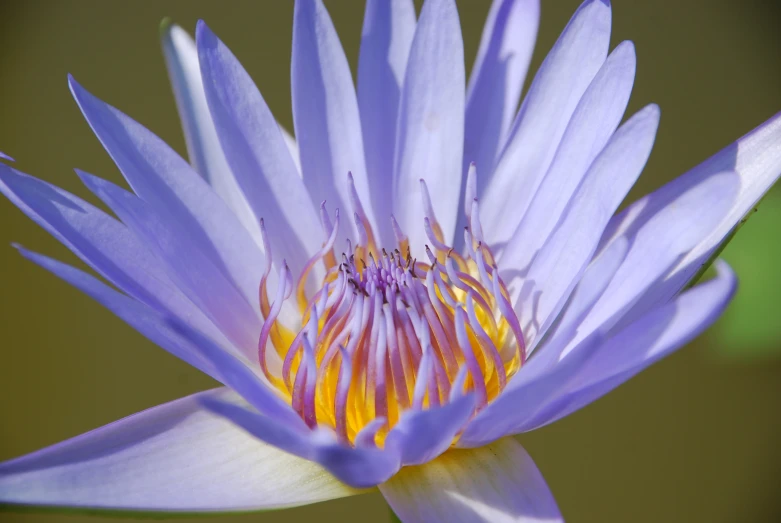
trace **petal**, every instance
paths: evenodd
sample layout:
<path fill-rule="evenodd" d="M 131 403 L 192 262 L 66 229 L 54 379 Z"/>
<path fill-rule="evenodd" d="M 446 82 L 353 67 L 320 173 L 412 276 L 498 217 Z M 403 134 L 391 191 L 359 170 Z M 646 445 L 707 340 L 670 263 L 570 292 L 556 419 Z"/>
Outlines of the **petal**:
<path fill-rule="evenodd" d="M 367 488 L 376 486 L 386 481 L 399 471 L 401 465 L 399 453 L 391 449 L 367 448 L 352 448 L 335 441 L 330 435 L 326 434 L 327 438 L 318 444 L 315 448 L 311 459 L 322 466 L 337 478 L 349 486 L 356 488 Z"/>
<path fill-rule="evenodd" d="M 712 176 L 682 193 L 668 205 L 631 233 L 617 238 L 628 242 L 630 246 L 626 256 L 606 290 L 579 325 L 576 341 L 596 329 L 606 333 L 640 316 L 631 306 L 648 293 L 653 293 L 662 278 L 688 252 L 712 232 L 732 207 L 740 188 L 740 178 L 735 173 L 727 172 Z"/>
<path fill-rule="evenodd" d="M 165 267 L 153 253 L 132 233 L 121 223 L 90 204 L 57 187 L 0 164 L 0 190 L 30 218 L 70 249 L 84 262 L 125 293 L 153 308 L 187 320 L 201 330 L 213 336 L 218 332 L 212 323 L 176 286 L 167 275 Z"/>
<path fill-rule="evenodd" d="M 184 133 L 189 158 L 194 170 L 203 176 L 233 211 L 252 236 L 258 245 L 263 245 L 259 225 L 226 159 L 206 100 L 195 42 L 185 30 L 166 19 L 161 26 L 161 39 L 167 67 Z"/>
<path fill-rule="evenodd" d="M 353 448 L 336 441 L 333 435 L 325 431 L 319 431 L 308 434 L 290 431 L 278 425 L 270 424 L 267 418 L 244 408 L 218 401 L 211 401 L 206 404 L 208 408 L 232 421 L 257 438 L 293 454 L 318 463 L 345 484 L 358 488 L 372 487 L 386 480 L 399 470 L 400 464 L 399 454 L 393 449 L 380 449 L 375 447 L 363 448 Z"/>
<path fill-rule="evenodd" d="M 479 176 L 478 194 L 484 194 L 481 215 L 482 227 L 489 235 L 486 239 L 492 246 L 507 241 L 525 213 L 551 162 L 569 121 L 581 97 L 603 63 L 607 55 L 610 34 L 611 12 L 608 0 L 586 0 L 574 15 L 541 66 L 525 98 L 492 177 Z M 508 208 L 512 208 L 512 216 L 508 216 Z"/>
<path fill-rule="evenodd" d="M 560 356 L 564 351 L 573 346 L 572 339 L 582 330 L 580 326 L 585 318 L 604 294 L 627 255 L 629 248 L 629 242 L 625 237 L 614 242 L 596 257 L 589 265 L 578 283 L 556 322 L 546 334 L 547 339 L 541 349 L 547 352 L 552 352 Z"/>
<path fill-rule="evenodd" d="M 348 173 L 352 173 L 356 189 L 371 224 L 376 229 L 365 165 L 360 116 L 349 65 L 332 22 L 321 0 L 296 0 L 294 15 L 291 72 L 291 91 L 294 125 L 300 152 L 303 178 L 314 202 L 328 201 L 330 205 L 358 212 L 351 205 Z"/>
<path fill-rule="evenodd" d="M 18 247 L 22 255 L 78 288 L 110 310 L 150 340 L 172 354 L 240 393 L 252 406 L 269 418 L 271 423 L 300 431 L 305 428 L 303 422 L 282 399 L 277 396 L 255 371 L 250 369 L 240 355 L 226 349 L 224 345 L 201 334 L 180 320 L 166 317 L 146 306 L 113 290 L 86 273 L 45 256 Z"/>
<path fill-rule="evenodd" d="M 436 206 L 436 215 L 443 231 L 445 244 L 452 244 L 458 210 L 461 180 L 464 122 L 465 79 L 462 40 L 457 10 L 453 0 L 427 0 L 421 12 L 411 49 L 401 97 L 394 169 L 394 214 L 404 232 L 408 235 L 414 256 L 424 256 L 423 247 L 426 241 L 423 225 L 424 211 L 419 179 L 425 179 Z"/>
<path fill-rule="evenodd" d="M 394 238 L 389 218 L 392 213 L 392 199 L 387 196 L 392 193 L 393 168 L 399 100 L 410 48 L 415 30 L 415 9 L 412 0 L 369 0 L 366 4 L 358 66 L 357 92 L 371 200 L 381 238 L 387 242 Z"/>
<path fill-rule="evenodd" d="M 156 254 L 165 265 L 169 276 L 183 293 L 198 306 L 235 345 L 247 351 L 248 358 L 253 356 L 260 328 L 259 312 L 251 306 L 211 260 L 200 244 L 188 237 L 180 222 L 171 221 L 156 213 L 145 201 L 109 182 L 83 172 L 77 171 L 84 184 L 117 214 L 119 218 Z"/>
<path fill-rule="evenodd" d="M 475 162 L 478 173 L 490 174 L 516 113 L 522 89 L 533 51 L 538 29 L 540 4 L 539 0 L 494 0 L 489 11 L 482 34 L 480 44 L 467 87 L 464 147 L 464 164 Z"/>
<path fill-rule="evenodd" d="M 679 292 L 714 254 L 746 215 L 755 207 L 781 174 L 781 112 L 769 120 L 693 169 L 631 205 L 613 219 L 604 237 L 603 243 L 618 235 L 630 236 L 661 209 L 667 207 L 681 192 L 725 171 L 735 171 L 740 177 L 740 189 L 735 200 L 723 219 L 684 256 L 667 276 L 638 302 L 635 309 L 640 312 L 649 310 L 655 306 L 666 302 Z"/>
<path fill-rule="evenodd" d="M 604 227 L 640 174 L 650 154 L 659 121 L 659 111 L 657 106 L 651 105 L 640 111 L 619 128 L 593 163 L 572 198 L 572 202 L 555 231 L 546 242 L 532 263 L 525 277 L 516 308 L 531 348 L 555 318 L 594 254 Z"/>
<path fill-rule="evenodd" d="M 256 367 L 250 368 L 246 360 L 241 359 L 226 351 L 212 340 L 206 337 L 179 320 L 169 319 L 167 324 L 182 337 L 188 341 L 193 351 L 201 355 L 204 360 L 210 362 L 215 370 L 215 378 L 238 393 L 258 411 L 271 427 L 282 426 L 287 430 L 301 433 L 307 430 L 303 421 L 279 395 L 277 391 L 261 376 Z"/>
<path fill-rule="evenodd" d="M 253 81 L 232 53 L 214 34 L 203 21 L 199 21 L 196 31 L 196 40 L 203 83 L 210 111 L 225 155 L 257 219 L 264 218 L 275 259 L 286 259 L 295 273 L 301 270 L 310 256 L 315 253 L 322 243 L 322 231 L 316 211 L 296 168 L 277 123 Z"/>
<path fill-rule="evenodd" d="M 591 403 L 620 385 L 644 369 L 686 344 L 699 335 L 721 315 L 736 291 L 737 280 L 725 262 L 718 262 L 719 277 L 696 286 L 682 294 L 673 301 L 648 313 L 626 327 L 607 341 L 594 354 L 562 394 L 549 400 L 536 417 L 520 427 L 518 431 L 528 431 L 553 422 Z M 572 354 L 564 357 L 563 364 Z"/>
<path fill-rule="evenodd" d="M 280 126 L 280 130 L 282 134 L 283 138 L 293 160 L 299 174 L 299 176 L 301 172 L 300 157 L 300 153 L 299 148 L 294 136 L 291 135 L 285 128 Z"/>
<path fill-rule="evenodd" d="M 527 267 L 544 243 L 567 208 L 571 198 L 591 163 L 603 148 L 616 129 L 625 111 L 634 81 L 636 61 L 634 47 L 631 42 L 623 42 L 611 53 L 582 97 L 563 136 L 561 143 L 552 163 L 526 213 L 510 239 L 499 260 L 503 268 L 522 270 Z"/>
<path fill-rule="evenodd" d="M 119 111 L 97 99 L 81 87 L 73 78 L 69 77 L 71 91 L 89 124 L 137 195 L 168 221 L 177 223 L 194 242 L 198 243 L 215 266 L 219 267 L 229 281 L 252 303 L 257 299 L 257 291 L 264 260 L 262 252 L 235 215 L 199 175 L 194 173 L 191 167 L 167 145 L 148 130 Z"/>
<path fill-rule="evenodd" d="M 247 404 L 230 390 L 222 388 L 200 393 L 150 409 L 29 455 L 0 464 L 0 503 L 40 506 L 54 506 L 119 511 L 153 511 L 162 516 L 175 512 L 181 513 L 265 510 L 302 505 L 361 493 L 346 487 L 315 464 L 278 450 L 251 437 L 223 418 L 202 407 L 201 403 L 208 399 L 239 405 Z"/>
<path fill-rule="evenodd" d="M 592 262 L 586 270 L 555 327 L 547 334 L 548 340 L 510 381 L 507 387 L 497 399 L 486 407 L 472 422 L 459 441 L 459 446 L 478 446 L 503 436 L 513 427 L 525 422 L 538 410 L 539 402 L 556 395 L 579 370 L 579 366 L 585 356 L 599 345 L 601 338 L 593 335 L 589 343 L 581 353 L 564 365 L 558 366 L 561 355 L 576 332 L 580 322 L 603 293 L 626 255 L 628 244 L 625 240 L 615 242 Z"/>
<path fill-rule="evenodd" d="M 410 411 L 405 412 L 387 436 L 386 447 L 397 445 L 401 453 L 402 465 L 420 465 L 435 458 L 448 449 L 454 438 L 461 430 L 473 414 L 476 403 L 474 393 L 460 397 L 441 407 L 431 408 L 426 410 Z"/>
<path fill-rule="evenodd" d="M 94 299 L 153 342 L 167 351 L 210 376 L 216 377 L 215 367 L 187 344 L 181 342 L 180 337 L 166 325 L 160 314 L 147 306 L 112 289 L 95 278 L 73 267 L 53 259 L 17 246 L 22 255 L 80 290 Z"/>
<path fill-rule="evenodd" d="M 10 156 L 0 151 L 0 159 L 6 160 L 7 161 L 14 162 L 15 160 Z"/>
<path fill-rule="evenodd" d="M 553 497 L 537 467 L 521 445 L 512 439 L 507 438 L 482 448 L 465 450 L 457 449 L 449 451 L 435 460 L 420 466 L 406 467 L 389 481 L 380 485 L 380 489 L 396 515 L 405 523 L 474 523 L 479 522 L 494 523 L 547 522 L 551 523 L 563 521 Z"/>
<path fill-rule="evenodd" d="M 594 353 L 601 344 L 602 338 L 597 332 L 581 342 L 571 358 L 558 362 L 559 351 L 543 351 L 531 358 L 512 379 L 505 390 L 473 419 L 457 442 L 457 446 L 463 448 L 471 448 L 483 446 L 510 434 L 519 433 L 518 427 L 534 417 L 549 400 L 560 395 L 567 385 L 578 373 L 582 366 Z"/>

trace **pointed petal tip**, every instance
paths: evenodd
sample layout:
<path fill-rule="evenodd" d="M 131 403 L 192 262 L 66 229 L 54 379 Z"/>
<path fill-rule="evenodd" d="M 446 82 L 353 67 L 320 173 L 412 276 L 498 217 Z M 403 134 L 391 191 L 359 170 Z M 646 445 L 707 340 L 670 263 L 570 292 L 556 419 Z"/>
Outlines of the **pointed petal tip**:
<path fill-rule="evenodd" d="M 657 126 L 661 116 L 661 110 L 659 105 L 655 103 L 650 103 L 637 112 L 634 117 L 638 117 L 647 118 L 655 121 Z"/>
<path fill-rule="evenodd" d="M 636 46 L 632 40 L 624 40 L 617 45 L 613 51 L 613 53 L 625 53 L 633 55 L 636 55 Z"/>
<path fill-rule="evenodd" d="M 176 55 L 180 55 L 182 52 L 180 48 L 187 42 L 192 40 L 190 33 L 177 23 L 170 17 L 166 17 L 161 20 L 159 27 L 159 35 L 164 48 L 166 51 L 170 48 Z"/>
<path fill-rule="evenodd" d="M 214 33 L 203 19 L 199 19 L 196 23 L 196 27 L 195 34 L 197 44 L 200 49 L 204 45 L 211 47 L 217 39 L 216 35 Z"/>
<path fill-rule="evenodd" d="M 0 151 L 0 159 L 12 162 L 15 162 L 15 159 L 8 155 Z"/>
<path fill-rule="evenodd" d="M 11 247 L 15 249 L 19 255 L 21 255 L 23 258 L 44 268 L 47 268 L 47 258 L 44 256 L 36 252 L 29 249 L 20 243 L 16 242 L 11 242 Z"/>
<path fill-rule="evenodd" d="M 588 10 L 592 12 L 592 16 L 595 14 L 600 17 L 604 16 L 608 19 L 601 19 L 604 21 L 611 22 L 612 18 L 612 6 L 610 0 L 585 0 L 579 7 L 572 19 L 574 20 L 578 15 Z"/>
<path fill-rule="evenodd" d="M 93 181 L 103 181 L 98 177 L 89 173 L 78 168 L 74 168 L 75 173 L 82 183 L 89 187 Z"/>
<path fill-rule="evenodd" d="M 97 98 L 80 84 L 70 72 L 67 74 L 69 90 L 81 109 L 84 102 L 94 100 Z"/>

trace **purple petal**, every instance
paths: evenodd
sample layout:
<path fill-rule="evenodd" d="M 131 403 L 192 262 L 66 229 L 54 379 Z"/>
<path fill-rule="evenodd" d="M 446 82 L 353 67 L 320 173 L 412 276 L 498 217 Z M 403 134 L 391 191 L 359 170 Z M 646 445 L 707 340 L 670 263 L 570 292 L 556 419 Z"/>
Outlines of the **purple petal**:
<path fill-rule="evenodd" d="M 350 448 L 329 438 L 316 445 L 311 459 L 321 465 L 329 472 L 347 485 L 356 488 L 368 488 L 376 486 L 390 479 L 401 467 L 400 456 L 394 449 L 363 448 Z"/>
<path fill-rule="evenodd" d="M 510 381 L 508 386 L 497 400 L 488 405 L 472 423 L 458 443 L 463 446 L 476 446 L 505 435 L 506 427 L 518 426 L 532 416 L 540 406 L 537 402 L 556 395 L 579 370 L 579 364 L 589 352 L 589 346 L 593 351 L 602 339 L 592 335 L 591 341 L 579 358 L 571 360 L 568 364 L 557 367 L 561 355 L 576 332 L 581 321 L 604 291 L 626 255 L 628 245 L 626 241 L 616 241 L 589 265 L 555 327 L 548 335 L 545 344 Z M 536 398 L 533 402 L 528 398 Z"/>
<path fill-rule="evenodd" d="M 186 298 L 166 274 L 165 267 L 153 253 L 132 233 L 122 224 L 95 207 L 61 189 L 8 167 L 0 165 L 0 190 L 30 218 L 74 252 L 80 259 L 121 290 L 151 307 L 183 319 L 212 336 L 218 336 L 218 330 L 191 301 Z"/>
<path fill-rule="evenodd" d="M 583 321 L 603 295 L 626 257 L 629 249 L 629 242 L 625 237 L 614 242 L 591 261 L 578 283 L 555 324 L 546 334 L 547 339 L 542 350 L 555 352 L 560 355 L 572 345 L 571 340 L 582 330 L 581 325 Z"/>
<path fill-rule="evenodd" d="M 237 512 L 283 508 L 353 495 L 359 492 L 345 486 L 315 464 L 278 450 L 251 437 L 223 418 L 202 407 L 204 400 L 220 401 L 238 407 L 247 404 L 229 389 L 217 389 L 191 396 L 147 410 L 32 454 L 0 464 L 0 503 L 123 511 L 153 511 L 163 516 L 178 512 Z"/>
<path fill-rule="evenodd" d="M 195 42 L 186 31 L 177 25 L 165 22 L 161 29 L 161 37 L 167 67 L 184 133 L 189 158 L 194 170 L 203 176 L 214 189 L 217 194 L 227 203 L 258 244 L 262 244 L 259 224 L 252 211 L 236 178 L 225 157 L 208 105 L 201 76 L 198 54 Z"/>
<path fill-rule="evenodd" d="M 280 130 L 282 134 L 283 138 L 293 160 L 296 167 L 298 173 L 301 174 L 300 155 L 299 148 L 294 136 L 291 135 L 285 128 L 280 125 Z"/>
<path fill-rule="evenodd" d="M 291 432 L 296 431 L 303 434 L 307 429 L 303 421 L 288 404 L 283 401 L 276 390 L 263 378 L 256 367 L 250 368 L 247 361 L 239 358 L 228 352 L 211 340 L 179 320 L 169 318 L 168 323 L 176 332 L 190 343 L 192 350 L 201 355 L 204 360 L 210 362 L 215 370 L 215 377 L 222 383 L 234 390 L 262 414 L 269 427 L 283 427 Z"/>
<path fill-rule="evenodd" d="M 651 105 L 630 118 L 611 138 L 607 145 L 594 161 L 572 198 L 572 202 L 555 231 L 551 235 L 534 260 L 525 278 L 516 307 L 531 348 L 555 318 L 594 254 L 604 227 L 638 177 L 651 151 L 659 121 L 659 111 L 657 106 Z"/>
<path fill-rule="evenodd" d="M 539 22 L 539 0 L 494 0 L 489 11 L 482 34 L 480 44 L 467 86 L 464 147 L 464 169 L 471 162 L 475 162 L 480 180 L 487 182 L 517 111 L 521 92 L 534 48 Z"/>
<path fill-rule="evenodd" d="M 563 136 L 559 149 L 533 200 L 499 259 L 502 267 L 509 270 L 527 268 L 566 210 L 571 198 L 591 163 L 600 152 L 615 131 L 625 111 L 634 81 L 636 61 L 634 47 L 631 42 L 623 42 L 611 53 L 582 97 Z"/>
<path fill-rule="evenodd" d="M 581 97 L 603 63 L 607 55 L 610 34 L 611 10 L 606 0 L 586 0 L 574 15 L 541 66 L 524 100 L 492 177 L 479 176 L 478 194 L 484 194 L 481 219 L 489 243 L 496 244 L 507 241 L 525 213 L 554 156 L 569 121 Z M 513 208 L 512 216 L 508 216 L 507 208 Z"/>
<path fill-rule="evenodd" d="M 15 160 L 10 156 L 0 151 L 0 159 L 6 160 L 7 161 L 14 162 Z"/>
<path fill-rule="evenodd" d="M 166 220 L 177 223 L 225 275 L 228 280 L 252 303 L 257 300 L 257 291 L 264 260 L 262 253 L 250 235 L 227 205 L 187 163 L 154 134 L 116 109 L 102 102 L 83 89 L 73 78 L 69 77 L 71 90 L 86 119 L 137 195 Z"/>
<path fill-rule="evenodd" d="M 348 173 L 352 173 L 356 189 L 371 224 L 376 229 L 365 163 L 359 111 L 349 65 L 332 22 L 321 0 L 296 0 L 294 13 L 291 76 L 292 104 L 296 138 L 299 146 L 303 177 L 312 200 L 318 203 L 325 200 L 332 206 L 357 211 L 351 204 Z"/>
<path fill-rule="evenodd" d="M 315 253 L 322 243 L 322 232 L 316 210 L 297 171 L 277 123 L 253 81 L 232 53 L 214 34 L 202 20 L 196 29 L 196 40 L 203 83 L 210 111 L 225 155 L 256 218 L 264 218 L 275 259 L 286 259 L 295 272 L 300 271 L 310 256 Z"/>
<path fill-rule="evenodd" d="M 430 463 L 415 467 L 405 467 L 388 482 L 380 485 L 380 489 L 396 515 L 405 523 L 476 523 L 563 522 L 556 503 L 541 474 L 528 454 L 515 440 L 507 438 L 486 447 L 466 450 L 458 449 L 446 453 Z"/>
<path fill-rule="evenodd" d="M 518 428 L 537 414 L 544 405 L 552 398 L 560 395 L 567 385 L 578 373 L 581 367 L 601 344 L 602 337 L 596 332 L 581 342 L 570 358 L 558 362 L 560 351 L 542 351 L 531 358 L 513 378 L 504 391 L 472 420 L 458 441 L 457 446 L 463 448 L 479 447 L 497 440 L 507 435 L 519 432 Z"/>
<path fill-rule="evenodd" d="M 372 487 L 385 481 L 398 471 L 400 466 L 399 453 L 392 449 L 366 448 L 353 448 L 337 442 L 332 435 L 324 432 L 317 432 L 306 434 L 291 431 L 270 422 L 266 417 L 259 415 L 244 408 L 218 401 L 209 401 L 205 406 L 235 423 L 260 440 L 298 456 L 318 463 L 342 482 L 356 488 Z"/>
<path fill-rule="evenodd" d="M 401 460 L 403 465 L 419 465 L 427 462 L 437 457 L 448 449 L 457 433 L 462 429 L 473 413 L 476 404 L 474 394 L 462 396 L 443 406 L 425 410 L 407 411 L 389 433 L 386 440 L 386 449 L 397 445 L 401 453 Z"/>
<path fill-rule="evenodd" d="M 721 222 L 732 207 L 740 188 L 740 178 L 734 173 L 727 172 L 712 176 L 682 193 L 668 205 L 629 234 L 616 238 L 628 242 L 630 247 L 625 259 L 602 296 L 591 308 L 588 314 L 579 324 L 576 340 L 597 329 L 605 333 L 640 316 L 631 306 L 648 293 L 653 293 L 660 280 L 688 252 L 702 241 Z"/>
<path fill-rule="evenodd" d="M 49 271 L 74 286 L 100 303 L 150 340 L 178 358 L 197 368 L 208 375 L 216 378 L 216 371 L 212 364 L 206 360 L 188 344 L 182 342 L 180 337 L 164 322 L 160 313 L 143 304 L 112 289 L 93 277 L 75 268 L 53 259 L 17 246 L 23 256 Z"/>
<path fill-rule="evenodd" d="M 394 174 L 394 214 L 404 232 L 408 235 L 414 256 L 424 256 L 423 246 L 427 241 L 422 227 L 425 211 L 421 203 L 420 179 L 424 179 L 437 205 L 435 212 L 443 231 L 445 244 L 452 244 L 456 221 L 460 206 L 459 198 L 462 173 L 465 83 L 463 44 L 457 10 L 453 0 L 427 0 L 421 12 L 411 49 L 401 97 Z"/>
<path fill-rule="evenodd" d="M 358 66 L 357 92 L 369 185 L 380 237 L 385 243 L 394 238 L 389 217 L 393 213 L 392 199 L 387 196 L 392 194 L 393 166 L 399 101 L 410 48 L 414 34 L 416 21 L 413 0 L 369 0 L 366 4 Z"/>
<path fill-rule="evenodd" d="M 103 201 L 160 259 L 165 265 L 169 276 L 183 293 L 198 306 L 231 341 L 234 345 L 247 351 L 248 357 L 252 357 L 260 329 L 260 319 L 258 314 L 203 251 L 200 245 L 190 239 L 179 222 L 170 221 L 156 213 L 145 201 L 111 183 L 83 172 L 77 171 L 85 185 Z"/>
<path fill-rule="evenodd" d="M 239 393 L 259 411 L 270 417 L 273 425 L 300 431 L 307 429 L 301 420 L 258 375 L 249 368 L 239 354 L 199 333 L 180 320 L 165 317 L 148 307 L 111 289 L 94 278 L 74 268 L 52 259 L 20 248 L 23 255 L 81 290 L 106 307 L 154 343 Z"/>
<path fill-rule="evenodd" d="M 737 280 L 725 262 L 718 262 L 719 276 L 715 279 L 699 285 L 683 293 L 673 301 L 648 313 L 619 332 L 600 347 L 562 394 L 550 400 L 535 418 L 520 427 L 518 431 L 528 431 L 553 422 L 589 404 L 626 381 L 644 369 L 686 344 L 699 335 L 719 317 L 735 293 Z M 572 354 L 564 358 L 563 364 Z"/>
<path fill-rule="evenodd" d="M 735 200 L 723 219 L 684 256 L 667 276 L 640 299 L 635 308 L 639 312 L 646 311 L 657 305 L 665 303 L 678 293 L 713 255 L 743 217 L 747 215 L 776 181 L 781 173 L 781 112 L 763 124 L 696 167 L 649 195 L 635 202 L 612 220 L 604 236 L 603 243 L 619 235 L 631 236 L 660 210 L 665 208 L 680 194 L 686 190 L 726 171 L 734 171 L 740 176 L 740 189 Z"/>

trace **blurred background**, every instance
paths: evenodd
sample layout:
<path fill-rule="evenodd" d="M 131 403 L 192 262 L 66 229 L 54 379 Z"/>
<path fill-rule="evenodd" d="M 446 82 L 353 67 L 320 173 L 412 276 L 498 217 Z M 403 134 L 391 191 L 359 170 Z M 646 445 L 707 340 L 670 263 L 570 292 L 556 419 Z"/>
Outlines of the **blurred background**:
<path fill-rule="evenodd" d="M 568 522 L 781 521 L 778 487 L 781 475 L 781 322 L 777 316 L 781 302 L 781 191 L 774 190 L 724 253 L 741 277 L 741 290 L 723 319 L 699 340 L 573 416 L 520 438 L 544 474 Z M 93 201 L 71 170 L 75 166 L 121 184 L 120 175 L 83 120 L 66 87 L 66 73 L 70 72 L 89 90 L 143 123 L 184 155 L 185 149 L 158 39 L 158 23 L 166 15 L 190 30 L 203 17 L 242 61 L 259 86 L 277 119 L 292 130 L 289 85 L 292 2 L 162 0 L 129 2 L 28 0 L 0 3 L 0 149 L 17 159 L 16 167 Z M 0 369 L 0 461 L 26 453 L 147 408 L 215 385 L 213 381 L 153 345 L 86 296 L 21 258 L 9 244 L 13 241 L 81 266 L 74 256 L 4 200 L 0 202 L 0 322 L 3 335 Z M 781 6 L 775 0 L 689 0 L 646 2 L 618 0 L 614 4 L 613 45 L 630 38 L 637 45 L 638 71 L 629 114 L 652 101 L 662 105 L 662 122 L 653 154 L 632 200 L 691 167 L 781 110 Z M 378 493 L 284 511 L 213 518 L 219 522 L 344 521 L 389 521 L 389 511 Z M 357 62 L 363 12 L 362 1 L 326 1 L 353 68 Z M 543 1 L 541 28 L 532 69 L 537 67 L 576 8 L 579 0 Z M 467 61 L 471 67 L 489 1 L 459 1 Z M 0 512 L 0 523 L 69 523 L 105 521 L 99 516 Z"/>

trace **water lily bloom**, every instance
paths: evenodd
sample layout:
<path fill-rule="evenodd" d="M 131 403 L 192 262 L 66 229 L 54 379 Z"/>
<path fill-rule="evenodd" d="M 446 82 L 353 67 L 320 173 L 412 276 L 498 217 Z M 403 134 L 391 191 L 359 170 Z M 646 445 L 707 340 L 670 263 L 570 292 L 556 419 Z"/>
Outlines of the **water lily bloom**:
<path fill-rule="evenodd" d="M 661 189 L 617 211 L 651 154 L 660 112 L 651 104 L 622 122 L 634 79 L 636 54 L 630 41 L 609 49 L 611 10 L 608 0 L 586 0 L 573 16 L 538 71 L 518 108 L 538 25 L 540 0 L 495 0 L 490 9 L 470 79 L 466 80 L 459 18 L 453 0 L 426 0 L 418 18 L 411 0 L 367 0 L 356 87 L 335 29 L 321 0 L 299 0 L 295 3 L 291 81 L 295 139 L 281 128 L 240 62 L 202 21 L 193 38 L 170 22 L 162 28 L 163 48 L 186 138 L 189 164 L 151 132 L 69 79 L 70 88 L 85 118 L 126 179 L 132 192 L 80 170 L 77 176 L 119 219 L 59 188 L 0 163 L 0 192 L 114 287 L 49 257 L 18 247 L 20 253 L 88 294 L 158 345 L 225 385 L 133 415 L 59 444 L 0 464 L 0 504 L 164 513 L 268 510 L 353 495 L 378 487 L 401 521 L 557 521 L 562 518 L 539 470 L 513 436 L 551 423 L 594 401 L 698 335 L 718 317 L 736 290 L 736 276 L 720 261 L 716 278 L 690 285 L 781 173 L 781 113 Z"/>

